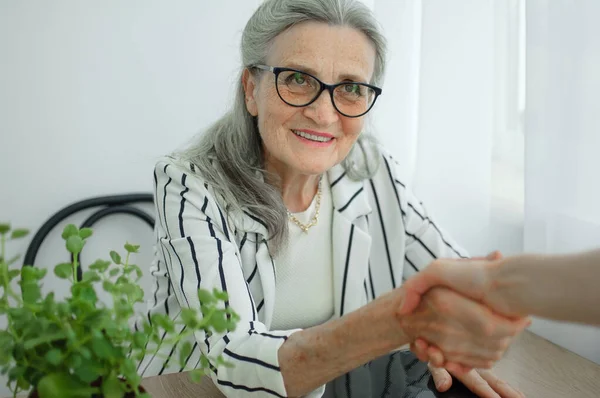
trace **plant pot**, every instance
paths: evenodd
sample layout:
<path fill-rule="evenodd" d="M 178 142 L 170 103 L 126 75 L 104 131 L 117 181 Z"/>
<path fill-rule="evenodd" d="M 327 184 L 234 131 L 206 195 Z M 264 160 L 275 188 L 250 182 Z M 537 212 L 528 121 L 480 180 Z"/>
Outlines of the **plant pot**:
<path fill-rule="evenodd" d="M 29 393 L 28 398 L 39 398 L 39 396 L 37 390 L 33 390 Z M 97 380 L 91 383 L 91 386 L 96 387 L 100 387 L 101 385 L 101 379 L 97 379 Z M 124 398 L 135 398 L 135 394 L 132 392 L 125 394 Z M 103 394 L 95 394 L 90 398 L 103 398 Z M 146 392 L 146 390 L 140 384 L 139 388 L 139 392 Z M 121 381 L 125 382 L 124 380 Z"/>

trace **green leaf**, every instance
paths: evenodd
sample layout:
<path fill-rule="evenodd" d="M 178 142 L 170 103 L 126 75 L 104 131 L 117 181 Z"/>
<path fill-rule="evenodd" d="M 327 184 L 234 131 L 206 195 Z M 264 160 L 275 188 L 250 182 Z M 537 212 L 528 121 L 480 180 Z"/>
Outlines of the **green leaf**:
<path fill-rule="evenodd" d="M 63 302 L 58 302 L 60 303 L 56 303 L 56 308 L 57 312 L 59 315 L 59 317 L 64 317 L 70 315 L 70 311 L 71 311 L 69 303 Z"/>
<path fill-rule="evenodd" d="M 205 305 L 210 304 L 216 301 L 214 296 L 207 290 L 203 289 L 199 289 L 198 292 L 198 296 L 200 303 L 204 304 Z"/>
<path fill-rule="evenodd" d="M 138 387 L 141 381 L 141 377 L 138 375 L 136 362 L 131 358 L 125 358 L 121 364 L 120 373 L 121 377 L 127 380 L 127 384 L 133 389 L 136 387 Z"/>
<path fill-rule="evenodd" d="M 37 268 L 32 266 L 26 265 L 21 268 L 21 282 L 32 282 L 37 281 L 43 278 L 47 271 L 45 268 Z"/>
<path fill-rule="evenodd" d="M 63 230 L 62 237 L 65 241 L 66 240 L 70 237 L 76 235 L 78 235 L 78 228 L 73 224 L 68 224 Z"/>
<path fill-rule="evenodd" d="M 36 303 L 41 297 L 41 291 L 39 286 L 37 282 L 21 282 L 21 289 L 22 297 L 24 302 L 30 304 Z"/>
<path fill-rule="evenodd" d="M 51 314 L 55 312 L 56 312 L 56 304 L 54 298 L 54 292 L 51 292 L 44 298 L 43 303 L 43 307 L 42 311 L 46 313 L 47 314 Z"/>
<path fill-rule="evenodd" d="M 64 340 L 67 336 L 64 331 L 59 331 L 54 333 L 49 334 L 45 334 L 25 341 L 23 345 L 23 349 L 30 350 L 35 347 L 42 344 L 48 344 L 58 340 Z"/>
<path fill-rule="evenodd" d="M 0 223 L 0 234 L 4 234 L 10 231 L 11 225 L 7 223 Z"/>
<path fill-rule="evenodd" d="M 118 268 L 114 268 L 109 271 L 109 276 L 112 277 L 113 277 L 119 274 L 122 271 Z"/>
<path fill-rule="evenodd" d="M 55 275 L 60 278 L 63 279 L 68 279 L 72 277 L 73 273 L 73 265 L 70 263 L 62 263 L 55 266 L 54 271 Z"/>
<path fill-rule="evenodd" d="M 102 393 L 104 398 L 122 398 L 124 395 L 124 384 L 115 377 L 113 375 L 112 377 L 108 377 L 103 380 L 102 387 Z"/>
<path fill-rule="evenodd" d="M 203 370 L 201 369 L 196 369 L 189 372 L 189 376 L 192 382 L 196 383 L 200 383 L 202 379 L 205 374 Z"/>
<path fill-rule="evenodd" d="M 219 333 L 223 332 L 227 330 L 227 321 L 225 313 L 221 311 L 216 311 L 213 315 L 211 319 L 211 325 L 214 330 Z"/>
<path fill-rule="evenodd" d="M 133 339 L 133 346 L 137 348 L 143 348 L 146 344 L 148 340 L 148 338 L 147 334 L 139 331 L 135 332 L 134 332 L 132 337 Z"/>
<path fill-rule="evenodd" d="M 87 360 L 81 362 L 79 366 L 73 367 L 74 371 L 74 375 L 80 379 L 84 383 L 88 384 L 94 381 L 101 376 L 103 370 L 96 362 Z"/>
<path fill-rule="evenodd" d="M 66 247 L 69 252 L 75 255 L 81 253 L 82 250 L 85 244 L 85 241 L 78 235 L 73 235 L 69 237 L 68 237 L 66 241 Z"/>
<path fill-rule="evenodd" d="M 88 385 L 79 382 L 66 372 L 64 373 L 53 373 L 42 377 L 37 386 L 38 393 L 40 398 L 54 398 L 58 397 L 65 398 L 77 398 L 89 396 L 95 390 Z"/>
<path fill-rule="evenodd" d="M 23 366 L 18 366 L 18 365 L 11 368 L 8 373 L 8 378 L 11 382 L 12 381 L 16 380 L 21 377 L 25 374 L 26 368 Z"/>
<path fill-rule="evenodd" d="M 62 359 L 62 355 L 60 350 L 56 348 L 53 348 L 47 352 L 45 356 L 45 360 L 49 363 L 55 366 L 59 365 L 61 363 Z"/>
<path fill-rule="evenodd" d="M 139 279 L 143 276 L 143 272 L 141 270 L 139 266 L 135 265 L 131 265 L 131 267 L 133 267 L 136 273 L 136 277 Z"/>
<path fill-rule="evenodd" d="M 105 359 L 110 358 L 113 353 L 113 347 L 105 338 L 101 337 L 94 337 L 91 342 L 92 349 L 98 358 Z"/>
<path fill-rule="evenodd" d="M 173 332 L 174 330 L 174 324 L 173 320 L 168 317 L 167 315 L 161 314 L 153 314 L 151 317 L 152 323 L 153 325 L 157 325 L 162 328 L 168 332 Z"/>
<path fill-rule="evenodd" d="M 29 230 L 27 229 L 16 229 L 12 231 L 11 235 L 11 239 L 18 239 L 26 236 L 29 234 Z"/>
<path fill-rule="evenodd" d="M 81 367 L 86 365 L 87 361 L 83 361 L 83 359 L 81 355 L 76 354 L 72 354 L 69 358 L 67 362 L 68 366 L 73 369 L 77 369 Z M 90 381 L 96 380 L 94 379 L 98 377 L 97 375 L 94 376 L 95 378 L 91 380 Z"/>
<path fill-rule="evenodd" d="M 18 269 L 12 269 L 14 270 L 9 270 L 8 273 L 9 280 L 13 280 L 15 278 L 20 275 L 21 271 Z"/>
<path fill-rule="evenodd" d="M 140 245 L 135 245 L 128 243 L 127 242 L 124 246 L 125 250 L 129 253 L 138 253 L 139 251 Z"/>
<path fill-rule="evenodd" d="M 93 233 L 92 229 L 90 228 L 84 228 L 80 229 L 78 234 L 80 238 L 84 239 L 84 240 L 90 237 Z"/>
<path fill-rule="evenodd" d="M 202 353 L 200 360 L 201 369 L 207 369 L 210 367 L 210 363 L 207 357 L 203 354 Z"/>
<path fill-rule="evenodd" d="M 106 292 L 111 293 L 115 290 L 115 284 L 107 280 L 104 280 L 102 286 L 103 284 L 103 288 Z"/>
<path fill-rule="evenodd" d="M 199 319 L 198 319 L 196 311 L 192 309 L 188 308 L 183 308 L 181 312 L 181 318 L 185 325 L 192 329 L 196 329 L 198 327 Z"/>
<path fill-rule="evenodd" d="M 185 364 L 188 356 L 191 354 L 192 350 L 192 345 L 189 341 L 185 341 L 181 346 L 179 352 L 179 362 L 181 367 L 184 367 Z"/>
<path fill-rule="evenodd" d="M 90 270 L 83 272 L 82 279 L 83 282 L 88 282 L 92 283 L 96 282 L 101 281 L 101 278 L 96 271 Z"/>
<path fill-rule="evenodd" d="M 25 391 L 29 390 L 31 386 L 29 382 L 23 378 L 19 378 L 17 381 L 17 386 L 21 389 Z"/>
<path fill-rule="evenodd" d="M 228 299 L 228 295 L 226 292 L 217 290 L 218 289 L 213 289 L 213 294 L 216 299 L 223 301 L 227 301 Z"/>
<path fill-rule="evenodd" d="M 86 282 L 86 283 L 81 282 L 71 286 L 71 291 L 73 296 L 87 302 L 92 303 L 97 303 L 97 296 L 94 288 Z"/>
<path fill-rule="evenodd" d="M 106 271 L 111 264 L 109 261 L 99 259 L 89 266 L 90 271 L 91 270 L 95 270 L 99 272 L 102 272 Z"/>
<path fill-rule="evenodd" d="M 115 251 L 111 251 L 110 254 L 111 259 L 112 259 L 115 264 L 121 264 L 121 256 Z"/>
<path fill-rule="evenodd" d="M 91 357 L 91 351 L 86 347 L 80 347 L 79 350 L 79 352 L 82 358 L 86 359 L 90 359 Z"/>

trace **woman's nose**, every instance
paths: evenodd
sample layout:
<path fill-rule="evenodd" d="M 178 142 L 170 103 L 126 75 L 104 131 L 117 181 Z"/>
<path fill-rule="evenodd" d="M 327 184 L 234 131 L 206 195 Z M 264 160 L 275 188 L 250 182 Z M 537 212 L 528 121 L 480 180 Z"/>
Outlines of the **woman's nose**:
<path fill-rule="evenodd" d="M 328 91 L 324 90 L 314 102 L 306 107 L 304 112 L 306 116 L 322 126 L 327 126 L 336 122 L 339 118 L 339 114 L 332 103 L 332 99 Z"/>

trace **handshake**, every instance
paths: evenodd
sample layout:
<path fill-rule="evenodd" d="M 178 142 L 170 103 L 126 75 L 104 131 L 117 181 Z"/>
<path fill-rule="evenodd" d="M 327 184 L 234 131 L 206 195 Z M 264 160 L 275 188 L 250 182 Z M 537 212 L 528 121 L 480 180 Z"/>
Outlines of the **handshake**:
<path fill-rule="evenodd" d="M 489 369 L 501 358 L 514 338 L 531 322 L 517 303 L 510 301 L 519 297 L 510 297 L 510 291 L 496 275 L 498 270 L 504 265 L 500 253 L 494 252 L 484 258 L 478 258 L 454 260 L 443 259 L 435 261 L 418 274 L 406 281 L 400 290 L 403 297 L 402 303 L 397 313 L 403 330 L 411 342 L 411 349 L 421 361 L 428 362 L 435 367 L 443 367 L 455 375 L 466 374 L 474 368 Z"/>
<path fill-rule="evenodd" d="M 529 314 L 549 319 L 600 326 L 600 249 L 587 252 L 559 255 L 523 255 L 504 258 L 497 251 L 484 258 L 460 259 L 438 259 L 394 291 L 398 298 L 395 314 L 407 341 L 411 341 L 411 349 L 420 360 L 428 362 L 438 390 L 446 390 L 451 383 L 450 374 L 454 375 L 480 397 L 522 397 L 521 393 L 511 388 L 488 371 L 503 355 L 514 338 L 530 324 Z"/>

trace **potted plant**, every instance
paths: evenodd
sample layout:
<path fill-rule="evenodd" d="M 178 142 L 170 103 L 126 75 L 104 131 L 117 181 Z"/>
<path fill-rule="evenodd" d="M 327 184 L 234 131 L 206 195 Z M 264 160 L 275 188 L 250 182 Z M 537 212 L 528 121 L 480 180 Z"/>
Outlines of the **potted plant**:
<path fill-rule="evenodd" d="M 70 282 L 70 294 L 59 301 L 53 292 L 43 295 L 41 286 L 48 269 L 26 265 L 19 269 L 14 267 L 19 257 L 6 258 L 6 242 L 26 236 L 28 232 L 23 229 L 11 229 L 10 224 L 0 224 L 0 315 L 6 322 L 6 328 L 0 331 L 0 370 L 8 379 L 8 386 L 15 396 L 21 391 L 30 391 L 30 397 L 57 398 L 102 397 L 106 398 L 149 397 L 140 385 L 141 379 L 137 372 L 137 364 L 146 355 L 156 355 L 164 344 L 178 346 L 172 357 L 183 366 L 192 349 L 187 337 L 198 331 L 211 333 L 234 329 L 239 318 L 232 310 L 221 305 L 227 298 L 226 292 L 198 290 L 201 309 L 183 309 L 177 322 L 164 315 L 156 314 L 148 318 L 135 313 L 134 304 L 143 302 L 144 293 L 138 282 L 142 275 L 140 268 L 131 262 L 131 256 L 139 251 L 139 246 L 126 243 L 124 257 L 115 251 L 110 252 L 110 260 L 97 260 L 83 272 L 81 280 L 77 280 L 78 258 L 93 230 L 87 228 L 79 229 L 72 224 L 66 226 L 61 234 L 73 261 L 56 265 L 53 270 L 55 275 Z M 190 371 L 191 379 L 198 382 L 209 364 L 208 359 L 203 356 L 197 369 Z M 97 291 L 99 286 L 112 297 L 112 303 L 107 304 L 99 301 Z M 135 329 L 130 327 L 137 314 L 140 321 Z M 220 356 L 212 363 L 225 363 Z"/>

